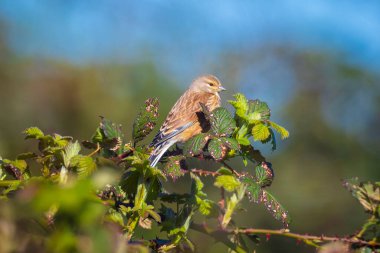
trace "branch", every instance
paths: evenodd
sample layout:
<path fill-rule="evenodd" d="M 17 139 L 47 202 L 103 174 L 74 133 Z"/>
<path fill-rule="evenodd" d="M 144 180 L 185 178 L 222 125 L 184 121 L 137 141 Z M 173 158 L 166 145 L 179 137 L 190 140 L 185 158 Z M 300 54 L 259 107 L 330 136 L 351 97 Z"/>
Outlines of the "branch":
<path fill-rule="evenodd" d="M 189 170 L 183 170 L 188 173 L 191 172 L 199 175 L 200 176 L 210 176 L 215 177 L 222 174 L 218 173 L 220 172 L 209 171 L 200 169 L 194 169 L 196 168 Z"/>
<path fill-rule="evenodd" d="M 222 234 L 225 235 L 221 238 L 224 238 L 229 235 L 240 234 L 244 234 L 249 235 L 254 234 L 277 235 L 292 238 L 297 240 L 302 241 L 307 244 L 318 248 L 320 243 L 325 242 L 331 242 L 338 241 L 350 244 L 354 244 L 374 248 L 380 248 L 380 243 L 375 241 L 367 241 L 359 239 L 355 237 L 342 237 L 320 236 L 300 234 L 290 232 L 286 229 L 277 230 L 265 229 L 257 229 L 251 228 L 230 230 L 226 230 L 218 229 L 214 230 L 209 228 L 206 224 L 200 224 L 192 223 L 190 228 L 194 230 L 211 236 L 216 239 L 220 238 Z"/>

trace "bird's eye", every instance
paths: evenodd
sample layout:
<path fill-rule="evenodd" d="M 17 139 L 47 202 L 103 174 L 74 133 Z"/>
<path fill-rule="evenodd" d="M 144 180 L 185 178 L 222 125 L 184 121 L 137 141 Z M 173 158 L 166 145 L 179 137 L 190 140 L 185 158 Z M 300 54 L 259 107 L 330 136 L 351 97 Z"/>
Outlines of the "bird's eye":
<path fill-rule="evenodd" d="M 213 83 L 209 83 L 209 86 L 214 86 L 214 84 Z"/>

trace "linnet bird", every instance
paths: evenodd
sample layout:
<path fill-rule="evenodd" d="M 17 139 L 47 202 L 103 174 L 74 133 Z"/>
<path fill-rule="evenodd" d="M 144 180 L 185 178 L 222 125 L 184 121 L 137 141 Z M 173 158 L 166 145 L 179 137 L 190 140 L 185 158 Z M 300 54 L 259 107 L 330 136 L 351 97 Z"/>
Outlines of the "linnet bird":
<path fill-rule="evenodd" d="M 202 117 L 200 117 L 201 111 L 201 103 L 205 105 L 209 111 L 211 111 L 220 106 L 221 102 L 219 92 L 226 89 L 222 86 L 218 78 L 212 75 L 205 75 L 194 80 L 184 94 L 179 98 L 170 111 L 159 131 L 153 140 L 150 146 L 154 148 L 149 158 L 151 167 L 154 167 L 169 147 L 178 142 L 184 142 L 196 135 L 202 132 L 203 127 Z"/>

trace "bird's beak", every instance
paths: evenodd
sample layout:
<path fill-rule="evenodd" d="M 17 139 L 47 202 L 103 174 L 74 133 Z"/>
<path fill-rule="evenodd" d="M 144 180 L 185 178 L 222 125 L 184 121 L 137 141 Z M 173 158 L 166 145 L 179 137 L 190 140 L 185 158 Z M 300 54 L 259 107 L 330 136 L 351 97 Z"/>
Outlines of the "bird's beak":
<path fill-rule="evenodd" d="M 227 89 L 222 86 L 220 86 L 219 89 L 219 91 L 225 91 Z"/>

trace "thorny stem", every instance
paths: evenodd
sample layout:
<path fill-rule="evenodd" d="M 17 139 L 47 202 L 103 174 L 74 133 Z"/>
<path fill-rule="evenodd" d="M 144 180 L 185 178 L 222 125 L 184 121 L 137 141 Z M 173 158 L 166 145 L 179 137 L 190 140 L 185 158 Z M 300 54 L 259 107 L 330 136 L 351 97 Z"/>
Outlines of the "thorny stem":
<path fill-rule="evenodd" d="M 292 233 L 287 229 L 274 230 L 268 229 L 258 229 L 252 228 L 229 230 L 213 230 L 209 228 L 206 224 L 201 224 L 191 223 L 191 229 L 213 236 L 214 234 L 218 234 L 223 233 L 227 235 L 240 234 L 255 234 L 276 235 L 283 236 L 291 238 L 302 241 L 305 243 L 318 248 L 320 243 L 325 242 L 331 242 L 338 241 L 350 244 L 358 244 L 362 246 L 367 246 L 373 248 L 380 247 L 380 243 L 373 241 L 367 242 L 369 241 L 362 240 L 355 237 L 338 237 L 326 236 L 322 235 L 320 236 Z"/>
<path fill-rule="evenodd" d="M 224 161 L 221 161 L 221 163 L 229 169 L 230 169 L 232 173 L 236 175 L 236 176 L 240 178 L 241 176 L 241 174 L 240 174 L 235 170 L 228 164 Z"/>
<path fill-rule="evenodd" d="M 94 155 L 98 152 L 100 151 L 100 145 L 101 144 L 97 143 L 97 147 L 93 152 L 88 155 L 90 157 Z"/>

